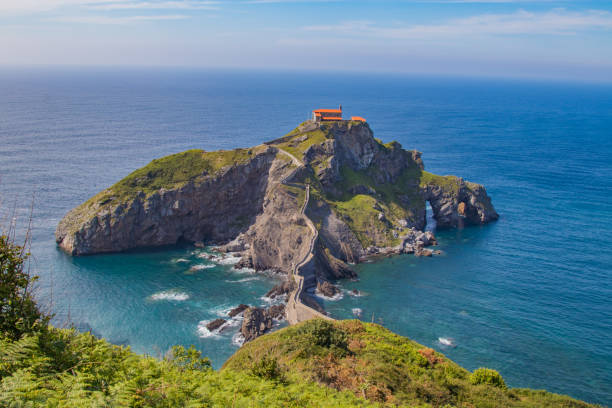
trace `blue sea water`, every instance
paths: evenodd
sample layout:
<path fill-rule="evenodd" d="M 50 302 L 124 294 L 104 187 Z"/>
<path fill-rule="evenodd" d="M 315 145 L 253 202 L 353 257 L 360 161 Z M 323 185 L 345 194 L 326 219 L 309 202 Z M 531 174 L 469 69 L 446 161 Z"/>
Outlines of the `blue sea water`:
<path fill-rule="evenodd" d="M 55 313 L 54 324 L 72 323 L 119 344 L 128 344 L 138 352 L 162 356 L 172 344 L 195 344 L 219 366 L 239 347 L 232 342 L 239 322 L 217 337 L 198 327 L 240 303 L 266 305 L 263 295 L 275 282 L 274 277 L 233 270 L 229 261 L 209 261 L 206 251 L 190 247 L 165 248 L 154 251 L 72 258 L 56 250 L 53 234 L 58 221 L 70 209 L 152 159 L 191 148 L 211 150 L 251 146 L 283 135 L 308 117 L 311 108 L 342 105 L 347 113 L 366 117 L 378 138 L 422 151 L 426 169 L 439 174 L 455 174 L 485 185 L 501 217 L 498 222 L 486 226 L 436 232 L 443 255 L 432 258 L 398 256 L 356 266 L 361 280 L 339 282 L 346 291 L 340 300 L 323 302 L 335 318 L 353 318 L 353 309 L 360 309 L 364 320 L 376 322 L 440 351 L 470 370 L 482 366 L 498 369 L 511 386 L 541 388 L 608 405 L 612 403 L 612 86 L 591 84 L 345 74 L 141 69 L 60 69 L 32 68 L 0 70 L 0 194 L 4 217 L 16 208 L 22 228 L 34 194 L 33 267 L 41 277 L 38 295 L 40 302 Z M 359 289 L 364 296 L 350 296 L 349 289 Z"/>

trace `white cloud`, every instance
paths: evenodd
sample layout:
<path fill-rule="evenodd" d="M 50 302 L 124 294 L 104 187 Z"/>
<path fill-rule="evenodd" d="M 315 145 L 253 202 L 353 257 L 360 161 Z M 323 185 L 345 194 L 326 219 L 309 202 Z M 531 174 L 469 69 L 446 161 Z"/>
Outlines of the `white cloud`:
<path fill-rule="evenodd" d="M 18 14 L 41 13 L 59 9 L 95 8 L 107 10 L 126 9 L 209 9 L 220 3 L 220 1 L 204 0 L 179 0 L 157 1 L 95 0 L 0 0 L 0 13 L 7 14 Z"/>
<path fill-rule="evenodd" d="M 442 24 L 412 25 L 389 27 L 382 27 L 366 21 L 358 21 L 346 22 L 336 25 L 306 26 L 304 30 L 314 32 L 331 33 L 342 36 L 356 37 L 398 39 L 436 38 L 443 37 L 501 35 L 523 35 L 530 34 L 571 35 L 579 31 L 598 30 L 612 30 L 612 13 L 600 10 L 593 10 L 581 12 L 571 12 L 561 9 L 555 9 L 547 12 L 535 13 L 522 10 L 514 13 L 504 14 L 485 14 L 459 19 L 454 19 Z"/>
<path fill-rule="evenodd" d="M 124 10 L 147 9 L 158 9 L 197 10 L 214 10 L 218 9 L 219 1 L 182 1 L 160 1 L 156 2 L 146 1 L 119 1 L 110 3 L 106 2 L 99 4 L 89 4 L 89 8 L 99 10 Z"/>
<path fill-rule="evenodd" d="M 158 21 L 179 20 L 189 18 L 187 15 L 139 15 L 137 16 L 116 17 L 102 16 L 85 16 L 61 17 L 49 19 L 51 21 L 65 23 L 99 24 L 106 25 L 115 25 L 128 24 L 140 21 Z"/>

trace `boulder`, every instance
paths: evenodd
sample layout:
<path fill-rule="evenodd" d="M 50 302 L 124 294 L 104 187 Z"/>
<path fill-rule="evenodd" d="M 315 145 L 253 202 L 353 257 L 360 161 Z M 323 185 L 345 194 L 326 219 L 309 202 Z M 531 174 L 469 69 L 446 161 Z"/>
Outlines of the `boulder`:
<path fill-rule="evenodd" d="M 244 310 L 248 309 L 249 307 L 248 305 L 244 304 L 240 304 L 240 305 L 230 311 L 228 314 L 229 317 L 234 317 L 244 312 Z"/>
<path fill-rule="evenodd" d="M 339 291 L 336 286 L 327 281 L 318 281 L 317 284 L 317 291 L 323 295 L 327 297 L 332 297 L 338 294 L 340 292 Z"/>
<path fill-rule="evenodd" d="M 207 329 L 212 332 L 222 327 L 226 322 L 226 320 L 219 318 L 208 323 L 206 326 Z"/>

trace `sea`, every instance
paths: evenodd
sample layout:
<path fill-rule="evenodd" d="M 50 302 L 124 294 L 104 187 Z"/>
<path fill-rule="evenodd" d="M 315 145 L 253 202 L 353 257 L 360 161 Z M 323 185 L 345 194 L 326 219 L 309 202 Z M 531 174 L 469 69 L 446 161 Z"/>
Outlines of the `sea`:
<path fill-rule="evenodd" d="M 439 174 L 453 174 L 485 185 L 501 218 L 493 224 L 456 230 L 437 230 L 430 213 L 428 228 L 435 230 L 442 254 L 428 259 L 405 254 L 355 265 L 359 280 L 338 282 L 343 294 L 333 299 L 319 298 L 333 317 L 371 320 L 440 352 L 470 370 L 485 366 L 498 370 L 510 386 L 542 389 L 612 406 L 612 84 L 506 79 L 489 79 L 324 72 L 289 72 L 163 68 L 97 68 L 27 67 L 0 69 L 0 221 L 25 232 L 32 213 L 31 268 L 39 277 L 36 295 L 43 309 L 54 314 L 53 324 L 91 332 L 140 353 L 163 357 L 173 344 L 194 345 L 218 367 L 240 347 L 239 319 L 232 320 L 222 333 L 210 333 L 204 325 L 241 303 L 263 306 L 273 303 L 264 295 L 278 280 L 277 276 L 232 268 L 236 259 L 217 255 L 209 248 L 181 246 L 117 254 L 71 257 L 58 250 L 53 235 L 58 222 L 70 209 L 157 157 L 195 148 L 213 150 L 252 146 L 285 135 L 307 118 L 313 108 L 333 108 L 342 103 L 345 114 L 366 117 L 377 138 L 422 151 L 426 170 Z"/>

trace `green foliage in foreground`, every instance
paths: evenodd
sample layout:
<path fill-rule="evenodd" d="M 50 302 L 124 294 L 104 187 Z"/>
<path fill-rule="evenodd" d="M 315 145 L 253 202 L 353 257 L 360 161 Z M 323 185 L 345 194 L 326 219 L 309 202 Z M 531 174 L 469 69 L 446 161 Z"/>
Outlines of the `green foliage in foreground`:
<path fill-rule="evenodd" d="M 46 326 L 48 318 L 41 314 L 32 296 L 32 287 L 37 278 L 29 276 L 27 261 L 29 255 L 26 251 L 25 245 L 16 245 L 8 235 L 2 234 L 0 238 L 0 338 L 15 340 L 26 334 Z"/>
<path fill-rule="evenodd" d="M 469 380 L 471 384 L 476 385 L 483 384 L 490 385 L 504 389 L 508 388 L 507 387 L 502 377 L 496 370 L 485 368 L 478 368 L 470 375 Z"/>
<path fill-rule="evenodd" d="M 257 362 L 275 360 L 285 376 L 299 377 L 306 382 L 313 381 L 337 390 L 350 390 L 355 395 L 384 406 L 431 407 L 489 407 L 493 408 L 516 407 L 526 408 L 557 407 L 574 408 L 593 407 L 588 404 L 571 398 L 542 391 L 508 389 L 498 372 L 488 369 L 479 369 L 471 373 L 440 354 L 409 339 L 395 334 L 379 325 L 360 322 L 356 320 L 331 322 L 315 319 L 260 337 L 242 347 L 224 365 L 222 372 L 248 372 Z"/>
<path fill-rule="evenodd" d="M 51 328 L 47 331 L 27 336 L 16 342 L 0 341 L 0 407 L 44 406 L 49 407 L 265 407 L 302 407 L 371 406 L 368 402 L 360 399 L 348 392 L 339 392 L 317 384 L 289 379 L 278 380 L 278 369 L 273 361 L 262 365 L 258 375 L 249 372 L 215 371 L 210 368 L 209 362 L 193 349 L 175 347 L 171 355 L 160 361 L 151 357 L 136 355 L 127 348 L 112 345 L 87 333 L 79 334 L 72 330 Z"/>

